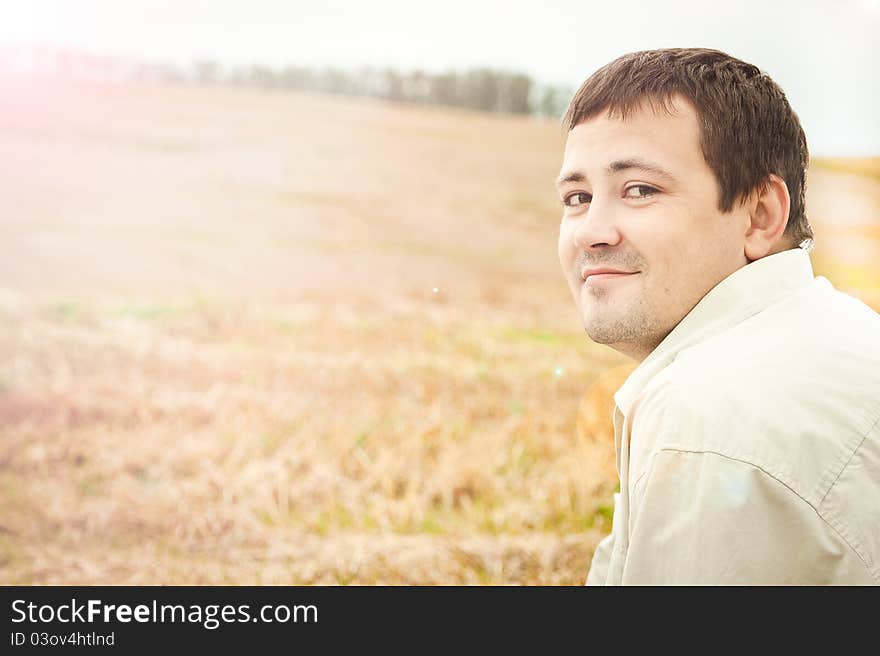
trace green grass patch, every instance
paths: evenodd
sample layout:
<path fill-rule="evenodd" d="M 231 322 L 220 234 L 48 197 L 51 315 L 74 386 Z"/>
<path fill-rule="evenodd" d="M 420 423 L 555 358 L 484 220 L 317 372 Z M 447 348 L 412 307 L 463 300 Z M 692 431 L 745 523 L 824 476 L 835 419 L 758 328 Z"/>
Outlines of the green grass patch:
<path fill-rule="evenodd" d="M 573 347 L 583 347 L 586 341 L 584 335 L 562 333 L 546 330 L 530 328 L 521 328 L 513 326 L 507 326 L 494 331 L 493 336 L 497 339 L 507 342 L 537 344 L 556 348 Z"/>
<path fill-rule="evenodd" d="M 84 307 L 72 301 L 56 301 L 49 306 L 48 311 L 52 318 L 63 322 L 72 321 L 77 321 L 83 319 L 86 313 Z"/>
<path fill-rule="evenodd" d="M 112 307 L 109 311 L 110 316 L 117 318 L 132 318 L 144 321 L 154 321 L 181 316 L 184 312 L 182 308 L 172 306 L 156 304 L 126 304 Z"/>

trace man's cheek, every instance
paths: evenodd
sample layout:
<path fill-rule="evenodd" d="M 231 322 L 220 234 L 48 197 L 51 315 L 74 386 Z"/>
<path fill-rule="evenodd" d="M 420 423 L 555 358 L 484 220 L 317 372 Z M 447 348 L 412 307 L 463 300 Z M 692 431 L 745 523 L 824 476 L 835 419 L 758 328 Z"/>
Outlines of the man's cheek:
<path fill-rule="evenodd" d="M 558 242 L 558 246 L 557 253 L 560 264 L 564 272 L 566 272 L 568 266 L 569 254 L 568 256 L 569 248 L 563 233 L 561 233 Z"/>
<path fill-rule="evenodd" d="M 559 243 L 558 254 L 559 260 L 563 271 L 567 279 L 571 280 L 576 265 L 577 253 L 570 240 L 561 238 Z"/>

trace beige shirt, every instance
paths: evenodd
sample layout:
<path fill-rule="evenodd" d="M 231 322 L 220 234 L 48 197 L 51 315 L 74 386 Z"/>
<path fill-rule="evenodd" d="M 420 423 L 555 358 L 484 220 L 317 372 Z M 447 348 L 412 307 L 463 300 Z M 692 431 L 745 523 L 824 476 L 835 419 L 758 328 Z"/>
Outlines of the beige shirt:
<path fill-rule="evenodd" d="M 614 415 L 616 460 L 621 492 L 615 494 L 612 531 L 596 548 L 586 584 L 880 584 L 880 316 L 861 302 L 837 290 L 823 277 L 814 278 L 808 252 L 798 248 L 760 259 L 734 272 L 711 290 L 637 368 L 616 393 Z"/>

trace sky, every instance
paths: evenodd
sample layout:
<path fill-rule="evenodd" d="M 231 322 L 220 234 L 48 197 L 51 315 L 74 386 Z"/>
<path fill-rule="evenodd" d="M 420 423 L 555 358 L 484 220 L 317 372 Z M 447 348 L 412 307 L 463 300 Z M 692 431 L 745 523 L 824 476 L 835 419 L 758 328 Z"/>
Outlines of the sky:
<path fill-rule="evenodd" d="M 720 4 L 704 0 L 546 0 L 538 2 L 444 0 L 430 3 L 394 0 L 362 2 L 279 0 L 6 0 L 0 25 L 0 46 L 66 48 L 184 65 L 200 59 L 213 59 L 227 66 L 255 64 L 358 67 L 391 66 L 401 70 L 439 71 L 484 66 L 526 72 L 539 82 L 576 87 L 597 68 L 625 52 L 659 47 L 698 46 L 717 48 L 760 67 L 779 83 L 803 123 L 812 154 L 822 156 L 880 156 L 880 0 L 742 0 Z"/>

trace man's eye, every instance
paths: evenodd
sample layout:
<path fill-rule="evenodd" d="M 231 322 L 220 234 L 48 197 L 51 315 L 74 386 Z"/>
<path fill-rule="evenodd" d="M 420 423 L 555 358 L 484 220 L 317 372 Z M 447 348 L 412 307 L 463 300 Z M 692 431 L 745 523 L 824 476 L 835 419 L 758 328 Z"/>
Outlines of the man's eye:
<path fill-rule="evenodd" d="M 583 205 L 591 202 L 592 198 L 591 194 L 584 192 L 576 192 L 564 198 L 563 204 L 571 207 Z"/>
<path fill-rule="evenodd" d="M 632 185 L 626 189 L 625 197 L 630 198 L 646 198 L 658 193 L 658 190 L 648 185 Z M 633 190 L 638 190 L 638 193 L 634 195 L 630 193 Z"/>

